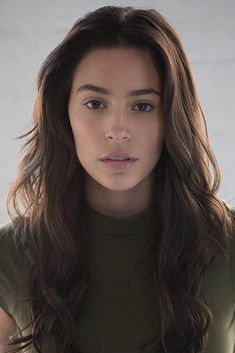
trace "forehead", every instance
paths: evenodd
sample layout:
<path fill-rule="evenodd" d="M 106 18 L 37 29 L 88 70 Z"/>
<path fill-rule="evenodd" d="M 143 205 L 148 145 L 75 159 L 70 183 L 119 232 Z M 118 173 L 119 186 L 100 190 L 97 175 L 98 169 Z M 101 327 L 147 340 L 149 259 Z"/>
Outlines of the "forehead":
<path fill-rule="evenodd" d="M 160 88 L 161 82 L 160 73 L 157 71 L 156 66 L 152 58 L 151 52 L 149 49 L 127 48 L 117 47 L 119 48 L 110 48 L 94 49 L 85 55 L 77 66 L 74 76 L 74 81 L 80 84 L 90 82 L 108 84 L 109 86 L 121 84 L 129 85 L 131 84 L 137 88 L 140 85 L 151 85 Z"/>

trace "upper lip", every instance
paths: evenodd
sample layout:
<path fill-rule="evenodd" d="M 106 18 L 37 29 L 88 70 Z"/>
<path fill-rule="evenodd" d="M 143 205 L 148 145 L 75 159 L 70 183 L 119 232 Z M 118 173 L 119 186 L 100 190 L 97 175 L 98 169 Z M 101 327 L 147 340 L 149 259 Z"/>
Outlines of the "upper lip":
<path fill-rule="evenodd" d="M 121 151 L 119 152 L 112 152 L 109 154 L 101 158 L 101 160 L 104 160 L 108 158 L 109 157 L 125 157 L 131 160 L 135 160 L 138 159 L 130 155 L 126 152 Z"/>

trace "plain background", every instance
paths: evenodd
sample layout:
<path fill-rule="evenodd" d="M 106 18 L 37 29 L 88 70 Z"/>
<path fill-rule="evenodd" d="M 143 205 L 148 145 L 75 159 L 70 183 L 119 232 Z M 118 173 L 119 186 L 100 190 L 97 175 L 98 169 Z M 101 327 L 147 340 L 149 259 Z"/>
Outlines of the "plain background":
<path fill-rule="evenodd" d="M 154 8 L 167 18 L 179 34 L 193 67 L 194 73 L 203 111 L 206 119 L 210 143 L 220 167 L 222 180 L 218 195 L 228 203 L 235 206 L 235 157 L 235 72 L 235 0 L 190 0 L 128 1 L 101 1 L 49 0 L 0 0 L 0 137 L 0 224 L 9 221 L 5 206 L 6 193 L 14 179 L 21 156 L 19 152 L 22 142 L 14 139 L 19 135 L 23 134 L 31 127 L 32 113 L 36 91 L 36 80 L 38 71 L 43 61 L 53 48 L 60 42 L 76 20 L 87 12 L 105 5 L 126 5 L 147 8 Z"/>

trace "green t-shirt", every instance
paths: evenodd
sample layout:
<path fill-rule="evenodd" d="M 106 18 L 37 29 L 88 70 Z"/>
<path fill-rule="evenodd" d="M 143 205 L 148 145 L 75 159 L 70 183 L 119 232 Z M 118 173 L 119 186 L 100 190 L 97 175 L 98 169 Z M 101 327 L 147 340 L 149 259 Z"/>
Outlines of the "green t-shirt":
<path fill-rule="evenodd" d="M 155 234 L 152 208 L 132 218 L 126 219 L 119 219 L 108 216 L 88 207 L 89 224 L 93 230 L 89 236 L 90 300 L 87 311 L 80 317 L 77 326 L 75 339 L 84 352 L 94 353 L 101 347 L 100 353 L 140 353 L 139 347 L 159 336 L 160 329 L 159 310 L 152 292 L 149 287 L 148 276 L 149 255 Z M 235 341 L 235 294 L 235 240 L 230 243 L 229 254 L 229 260 L 222 254 L 217 257 L 207 270 L 203 282 L 203 290 L 208 305 L 212 312 L 214 319 L 209 328 L 209 340 L 205 353 L 232 353 Z M 0 226 L 0 306 L 15 319 L 20 329 L 29 322 L 28 297 L 27 288 L 25 284 L 29 269 L 28 255 L 27 251 L 18 251 L 13 240 L 11 223 Z M 141 352 L 150 353 L 155 353 L 154 344 Z M 37 352 L 33 348 L 30 353 Z M 30 327 L 25 333 L 30 333 Z"/>

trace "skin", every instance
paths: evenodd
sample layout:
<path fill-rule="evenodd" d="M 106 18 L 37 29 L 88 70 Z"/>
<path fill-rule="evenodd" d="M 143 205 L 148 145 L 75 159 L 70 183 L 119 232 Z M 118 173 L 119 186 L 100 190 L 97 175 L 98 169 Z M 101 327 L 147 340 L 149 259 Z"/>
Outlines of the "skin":
<path fill-rule="evenodd" d="M 164 139 L 164 132 L 162 106 L 162 84 L 160 76 L 154 65 L 149 51 L 135 48 L 103 48 L 93 50 L 84 56 L 77 66 L 73 79 L 68 108 L 68 112 L 77 152 L 78 159 L 86 171 L 85 188 L 86 202 L 94 209 L 106 215 L 117 218 L 132 218 L 144 212 L 150 205 L 154 179 L 153 170 L 157 164 L 161 155 Z M 138 159 L 131 168 L 122 170 L 110 168 L 99 159 L 114 151 L 125 151 L 134 157 Z M 98 93 L 91 90 L 83 90 L 78 92 L 79 87 L 87 83 L 106 88 L 111 94 Z M 127 95 L 129 91 L 145 88 L 153 88 L 161 93 L 158 95 L 154 93 L 131 97 Z M 92 99 L 100 102 L 88 102 Z"/>

